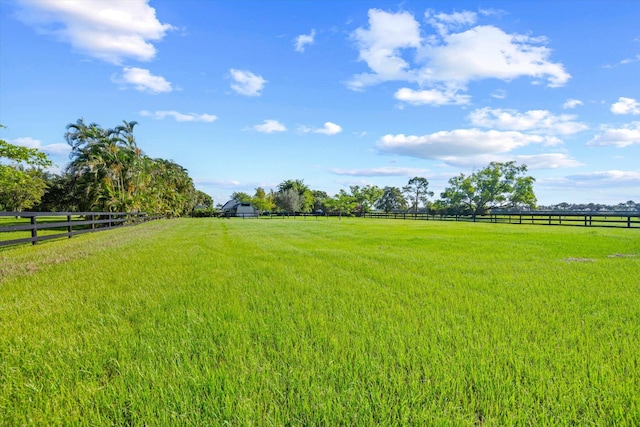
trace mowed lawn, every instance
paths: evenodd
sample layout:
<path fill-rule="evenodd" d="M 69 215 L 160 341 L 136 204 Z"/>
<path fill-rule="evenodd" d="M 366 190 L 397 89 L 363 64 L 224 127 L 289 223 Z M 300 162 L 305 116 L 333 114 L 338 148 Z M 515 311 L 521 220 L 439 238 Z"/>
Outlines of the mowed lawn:
<path fill-rule="evenodd" d="M 291 219 L 229 220 L 204 218 L 155 221 L 143 225 L 44 243 L 0 250 L 0 425 L 412 425 L 640 425 L 640 230 L 417 221 L 348 219 Z"/>

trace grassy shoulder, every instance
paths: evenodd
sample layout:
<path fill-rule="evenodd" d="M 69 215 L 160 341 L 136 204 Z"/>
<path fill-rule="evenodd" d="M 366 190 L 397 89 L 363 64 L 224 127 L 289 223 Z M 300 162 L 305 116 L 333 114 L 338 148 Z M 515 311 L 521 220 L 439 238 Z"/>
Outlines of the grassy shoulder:
<path fill-rule="evenodd" d="M 392 220 L 328 219 L 221 220 L 204 218 L 161 221 L 0 252 L 0 413 L 5 414 L 0 424 L 176 424 L 412 425 L 537 424 L 617 425 L 640 423 L 640 379 L 637 350 L 640 346 L 640 242 L 636 230 L 595 229 Z"/>

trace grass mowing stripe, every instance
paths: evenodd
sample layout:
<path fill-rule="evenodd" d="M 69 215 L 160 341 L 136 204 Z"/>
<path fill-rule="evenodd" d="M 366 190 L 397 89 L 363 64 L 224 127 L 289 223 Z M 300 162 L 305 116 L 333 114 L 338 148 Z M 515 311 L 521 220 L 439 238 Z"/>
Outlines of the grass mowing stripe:
<path fill-rule="evenodd" d="M 633 230 L 589 229 L 393 220 L 244 220 L 187 219 L 153 222 L 135 227 L 0 252 L 3 277 L 0 282 L 0 410 L 4 424 L 236 424 L 366 425 L 377 424 L 501 425 L 508 424 L 630 425 L 639 423 L 640 380 L 637 350 L 640 344 L 639 239 Z"/>

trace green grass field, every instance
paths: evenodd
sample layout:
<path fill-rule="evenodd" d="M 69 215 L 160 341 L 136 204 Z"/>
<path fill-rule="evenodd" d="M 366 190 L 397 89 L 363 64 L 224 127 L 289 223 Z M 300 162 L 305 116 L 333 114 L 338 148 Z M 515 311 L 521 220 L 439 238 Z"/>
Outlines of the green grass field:
<path fill-rule="evenodd" d="M 640 234 L 633 230 L 420 221 L 342 219 L 223 220 L 206 218 L 156 221 L 132 227 L 0 251 L 0 425 L 452 425 L 580 425 L 640 425 Z"/>

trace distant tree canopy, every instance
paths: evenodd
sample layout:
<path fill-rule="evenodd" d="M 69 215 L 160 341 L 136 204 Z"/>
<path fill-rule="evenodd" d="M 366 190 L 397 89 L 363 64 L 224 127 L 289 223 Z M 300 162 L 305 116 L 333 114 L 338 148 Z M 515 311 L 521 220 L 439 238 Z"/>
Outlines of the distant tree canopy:
<path fill-rule="evenodd" d="M 126 122 L 112 129 L 105 129 L 94 123 L 86 124 L 82 118 L 75 123 L 68 125 L 65 137 L 71 148 L 71 161 L 67 168 L 67 175 L 71 180 L 78 198 L 78 206 L 82 210 L 117 211 L 140 211 L 177 216 L 190 212 L 196 204 L 198 196 L 186 169 L 170 160 L 149 158 L 137 145 L 133 132 L 136 122 Z"/>
<path fill-rule="evenodd" d="M 428 197 L 433 196 L 433 192 L 428 190 L 429 186 L 429 183 L 427 179 L 422 177 L 414 177 L 408 181 L 407 186 L 403 187 L 402 192 L 406 194 L 410 206 L 416 214 L 421 202 L 426 209 L 428 202 Z"/>
<path fill-rule="evenodd" d="M 45 193 L 47 185 L 43 175 L 43 169 L 52 165 L 46 154 L 34 148 L 28 148 L 14 145 L 0 139 L 0 210 L 15 211 L 22 211 L 38 204 Z"/>
<path fill-rule="evenodd" d="M 351 195 L 352 195 L 356 203 L 356 207 L 361 213 L 369 212 L 371 209 L 380 198 L 383 194 L 383 190 L 379 187 L 374 185 L 368 185 L 361 187 L 357 185 L 350 186 Z"/>
<path fill-rule="evenodd" d="M 383 193 L 376 203 L 376 207 L 386 212 L 390 212 L 398 210 L 402 210 L 407 208 L 407 203 L 400 189 L 396 187 L 387 186 L 383 189 Z"/>
<path fill-rule="evenodd" d="M 527 169 L 526 165 L 517 166 L 514 161 L 504 163 L 492 162 L 486 167 L 468 176 L 461 174 L 449 180 L 449 185 L 441 195 L 442 205 L 455 210 L 459 213 L 467 213 L 475 216 L 483 214 L 492 209 L 501 208 L 526 207 L 534 208 L 537 201 L 533 189 L 534 177 L 525 176 Z"/>
<path fill-rule="evenodd" d="M 314 195 L 307 185 L 304 184 L 304 180 L 286 180 L 278 185 L 275 200 L 277 207 L 288 212 L 310 212 L 314 204 Z M 297 197 L 292 194 L 297 194 Z"/>
<path fill-rule="evenodd" d="M 275 207 L 275 195 L 272 190 L 269 194 L 261 187 L 256 187 L 254 196 L 251 198 L 251 202 L 255 208 L 262 212 L 268 212 L 272 211 Z"/>
<path fill-rule="evenodd" d="M 335 197 L 326 199 L 325 204 L 329 210 L 337 212 L 340 218 L 341 218 L 343 214 L 350 214 L 352 210 L 356 207 L 357 203 L 356 199 L 353 195 L 348 193 L 343 189 L 341 189 L 338 194 L 335 195 Z"/>
<path fill-rule="evenodd" d="M 336 213 L 341 216 L 355 212 L 362 215 L 374 208 L 388 212 L 412 210 L 415 214 L 421 209 L 427 212 L 479 215 L 496 208 L 535 207 L 536 199 L 533 189 L 534 178 L 524 175 L 527 170 L 526 165 L 517 166 L 514 162 L 498 163 L 494 162 L 468 176 L 461 174 L 450 179 L 449 185 L 441 195 L 441 199 L 432 202 L 428 199 L 435 194 L 429 190 L 429 181 L 423 177 L 412 177 L 403 188 L 388 186 L 383 188 L 373 185 L 360 186 L 355 184 L 349 187 L 349 192 L 342 189 L 332 198 L 325 191 L 312 190 L 300 179 L 288 179 L 278 185 L 277 192 L 273 193 L 274 208 L 289 212 L 302 212 L 319 211 Z M 238 192 L 232 194 L 232 198 L 254 202 L 264 200 L 266 193 L 260 187 L 253 198 L 245 193 Z"/>
<path fill-rule="evenodd" d="M 246 203 L 247 203 L 251 202 L 252 198 L 250 195 L 244 192 L 235 192 L 231 194 L 230 198 L 239 202 Z"/>

